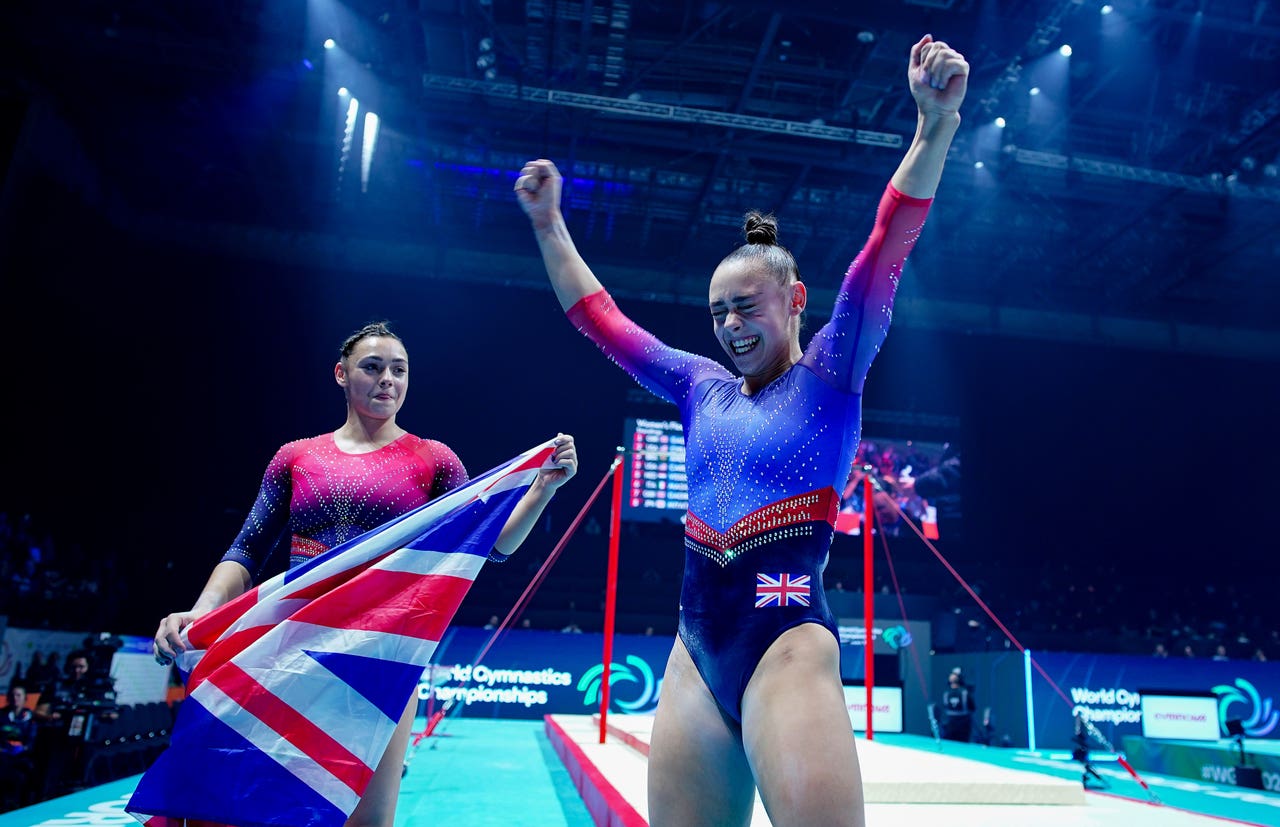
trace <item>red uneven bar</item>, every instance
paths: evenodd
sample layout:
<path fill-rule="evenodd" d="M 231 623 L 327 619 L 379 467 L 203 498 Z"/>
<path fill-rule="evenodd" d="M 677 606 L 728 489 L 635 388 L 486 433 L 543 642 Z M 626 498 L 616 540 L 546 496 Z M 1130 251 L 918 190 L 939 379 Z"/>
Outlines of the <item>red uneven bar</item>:
<path fill-rule="evenodd" d="M 610 675 L 615 621 L 621 502 L 623 482 L 623 455 L 620 450 L 614 462 L 614 475 L 612 495 L 610 526 L 610 542 L 608 563 L 602 658 L 603 668 L 600 696 L 600 726 L 599 743 L 604 744 L 606 740 L 607 725 L 606 721 L 610 695 Z"/>
<path fill-rule="evenodd" d="M 865 657 L 865 676 L 866 736 L 867 740 L 874 740 L 872 720 L 873 714 L 872 698 L 874 683 L 874 646 L 873 625 L 874 603 L 873 574 L 873 550 L 872 535 L 874 507 L 872 482 L 869 473 L 864 478 L 864 518 L 863 522 L 864 570 Z"/>

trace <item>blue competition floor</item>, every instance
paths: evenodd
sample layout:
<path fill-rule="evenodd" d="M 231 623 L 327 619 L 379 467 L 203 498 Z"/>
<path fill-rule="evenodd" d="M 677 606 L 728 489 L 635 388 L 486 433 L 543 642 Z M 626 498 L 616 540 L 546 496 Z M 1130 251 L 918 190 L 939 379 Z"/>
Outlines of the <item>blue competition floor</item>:
<path fill-rule="evenodd" d="M 473 827 L 591 827 L 592 820 L 544 733 L 542 721 L 456 720 L 445 721 L 436 731 L 444 734 L 423 741 L 417 749 L 410 748 L 410 770 L 403 782 L 395 825 L 452 824 Z M 0 827 L 82 827 L 136 824 L 123 810 L 140 776 L 135 776 L 0 815 Z M 419 731 L 425 722 L 420 720 L 414 730 Z"/>
<path fill-rule="evenodd" d="M 543 732 L 543 722 L 457 719 L 442 723 L 442 735 L 428 739 L 410 753 L 410 769 L 403 786 L 396 822 L 397 826 L 443 823 L 479 827 L 590 827 L 592 821 Z M 1280 825 L 1280 794 L 1258 792 L 1204 782 L 1149 775 L 1145 779 L 1167 807 L 1258 825 Z M 125 803 L 138 781 L 134 776 L 0 816 L 0 827 L 83 827 L 134 823 L 124 813 Z M 1080 765 L 1050 753 L 1032 754 L 1024 751 L 945 742 L 941 746 L 928 738 L 906 735 L 880 735 L 886 743 L 951 754 L 993 764 L 1079 779 Z M 1099 762 L 1097 766 L 1111 785 L 1108 793 L 1144 801 L 1147 795 L 1117 763 Z"/>

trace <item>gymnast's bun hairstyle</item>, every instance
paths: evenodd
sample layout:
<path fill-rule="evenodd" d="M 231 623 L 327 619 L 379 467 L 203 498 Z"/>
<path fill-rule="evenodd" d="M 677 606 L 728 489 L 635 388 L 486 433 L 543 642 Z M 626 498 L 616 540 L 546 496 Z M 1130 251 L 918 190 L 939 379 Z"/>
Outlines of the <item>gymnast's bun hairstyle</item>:
<path fill-rule="evenodd" d="M 752 210 L 744 215 L 743 232 L 746 241 L 723 259 L 722 264 L 745 260 L 764 265 L 783 287 L 789 286 L 799 279 L 798 265 L 790 251 L 778 243 L 778 221 L 772 213 L 767 214 Z"/>
<path fill-rule="evenodd" d="M 387 337 L 402 341 L 399 336 L 390 329 L 389 322 L 384 320 L 367 324 L 347 337 L 340 346 L 340 356 L 343 360 L 352 353 L 358 342 L 365 338 L 372 337 Z"/>
<path fill-rule="evenodd" d="M 754 210 L 747 213 L 744 220 L 743 232 L 748 244 L 756 244 L 769 246 L 777 244 L 778 232 L 778 226 L 776 218 L 771 214 L 763 214 Z"/>

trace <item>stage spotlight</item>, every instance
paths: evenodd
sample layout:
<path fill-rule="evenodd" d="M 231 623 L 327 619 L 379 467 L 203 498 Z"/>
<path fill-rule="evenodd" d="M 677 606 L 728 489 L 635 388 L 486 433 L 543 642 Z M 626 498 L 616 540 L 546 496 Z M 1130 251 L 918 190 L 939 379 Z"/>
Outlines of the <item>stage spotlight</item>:
<path fill-rule="evenodd" d="M 323 46 L 326 50 L 330 50 L 336 47 L 336 42 L 331 38 L 324 40 Z"/>
<path fill-rule="evenodd" d="M 1029 95 L 1034 96 L 1038 96 L 1041 91 L 1039 87 L 1032 87 L 1029 91 Z"/>
<path fill-rule="evenodd" d="M 1068 44 L 1063 44 L 1059 50 L 1059 54 L 1065 57 L 1070 57 L 1072 53 L 1072 47 Z"/>
<path fill-rule="evenodd" d="M 376 113 L 368 112 L 365 117 L 363 139 L 361 153 L 361 191 L 367 193 L 372 161 L 380 126 L 380 119 Z"/>
<path fill-rule="evenodd" d="M 1108 15 L 1112 13 L 1114 9 L 1112 5 L 1108 4 L 1104 4 L 1100 9 L 1100 13 L 1103 15 Z"/>
<path fill-rule="evenodd" d="M 974 163 L 974 169 L 982 169 L 986 166 L 983 161 L 978 161 Z"/>
<path fill-rule="evenodd" d="M 339 87 L 337 94 L 341 97 L 345 97 L 350 94 L 349 90 L 345 87 Z"/>
<path fill-rule="evenodd" d="M 995 126 L 1002 129 L 1006 127 L 1007 123 L 1003 117 L 997 117 L 994 121 Z"/>

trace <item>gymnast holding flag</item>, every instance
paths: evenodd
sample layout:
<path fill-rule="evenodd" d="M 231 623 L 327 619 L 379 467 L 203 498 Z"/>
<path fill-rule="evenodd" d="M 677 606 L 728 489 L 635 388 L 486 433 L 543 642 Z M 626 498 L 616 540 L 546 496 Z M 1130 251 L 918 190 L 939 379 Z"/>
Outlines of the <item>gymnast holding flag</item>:
<path fill-rule="evenodd" d="M 342 343 L 333 375 L 346 400 L 347 420 L 334 432 L 292 442 L 281 447 L 267 467 L 257 498 L 238 536 L 216 566 L 191 609 L 170 614 L 161 621 L 153 641 L 156 661 L 167 666 L 186 649 L 182 630 L 251 589 L 272 549 L 287 531 L 290 535 L 290 571 L 296 571 L 334 547 L 349 542 L 468 483 L 468 473 L 457 455 L 443 443 L 409 434 L 395 422 L 408 390 L 409 362 L 405 345 L 385 322 L 363 326 Z M 392 827 L 408 741 L 417 707 L 416 694 L 398 715 L 398 724 L 375 770 L 358 766 L 341 793 L 360 798 L 345 824 L 375 827 Z M 512 509 L 487 557 L 501 562 L 523 543 L 555 492 L 577 472 L 577 455 L 573 437 L 561 433 L 552 442 L 548 457 Z M 235 823 L 282 823 L 268 811 Z M 344 758 L 337 765 L 354 763 Z"/>

